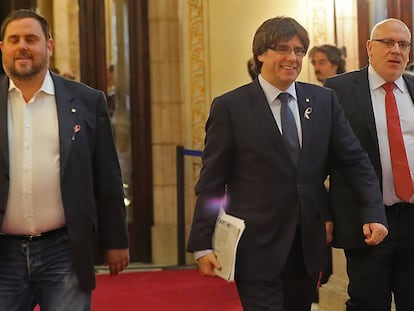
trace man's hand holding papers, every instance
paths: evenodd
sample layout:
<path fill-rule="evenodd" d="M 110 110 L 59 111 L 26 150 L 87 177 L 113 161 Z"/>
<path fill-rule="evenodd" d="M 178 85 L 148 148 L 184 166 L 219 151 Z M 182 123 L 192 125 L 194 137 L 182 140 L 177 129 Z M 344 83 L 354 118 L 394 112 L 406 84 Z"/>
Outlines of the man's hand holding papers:
<path fill-rule="evenodd" d="M 220 270 L 222 266 L 221 265 L 217 259 L 213 252 L 212 252 L 203 256 L 198 259 L 198 267 L 201 274 L 205 276 L 216 276 L 215 270 Z"/>
<path fill-rule="evenodd" d="M 200 273 L 205 276 L 217 276 L 222 278 L 229 282 L 234 281 L 235 262 L 238 243 L 245 228 L 244 220 L 227 214 L 222 210 L 217 219 L 212 241 L 213 247 L 213 251 L 202 256 L 197 259 Z"/>
<path fill-rule="evenodd" d="M 221 269 L 215 269 L 216 275 L 228 281 L 234 281 L 234 274 L 236 254 L 238 243 L 245 228 L 244 220 L 227 214 L 224 211 L 218 215 L 213 236 L 213 249 L 218 261 L 222 265 Z"/>

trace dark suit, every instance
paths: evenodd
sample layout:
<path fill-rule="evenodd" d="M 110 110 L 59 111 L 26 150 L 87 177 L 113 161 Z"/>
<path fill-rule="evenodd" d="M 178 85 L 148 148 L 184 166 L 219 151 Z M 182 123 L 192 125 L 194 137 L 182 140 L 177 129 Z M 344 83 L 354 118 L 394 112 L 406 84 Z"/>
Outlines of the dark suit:
<path fill-rule="evenodd" d="M 389 302 L 391 298 L 390 292 L 397 289 L 396 284 L 412 284 L 414 273 L 412 262 L 414 258 L 414 228 L 412 224 L 414 217 L 414 204 L 409 208 L 404 208 L 409 204 L 392 207 L 386 207 L 387 218 L 390 226 L 389 234 L 379 246 L 369 247 L 363 243 L 360 228 L 359 216 L 360 202 L 351 193 L 351 184 L 346 181 L 340 171 L 333 169 L 330 180 L 330 197 L 332 213 L 334 224 L 334 236 L 333 247 L 345 248 L 348 264 L 348 273 L 351 281 L 349 289 L 352 299 L 348 303 L 349 310 L 379 311 L 384 310 L 390 310 Z M 377 132 L 368 78 L 368 66 L 360 70 L 336 76 L 326 80 L 325 86 L 334 89 L 349 121 L 362 146 L 367 152 L 382 187 L 382 170 Z M 410 299 L 414 286 L 410 286 L 408 293 L 402 293 L 406 297 L 400 299 L 400 310 L 412 310 L 412 305 Z M 392 251 L 397 248 L 410 250 L 410 254 L 397 255 L 407 261 L 410 257 L 411 264 L 394 261 Z M 404 75 L 403 77 L 412 99 L 414 92 L 414 76 Z M 378 305 L 366 306 L 358 306 L 360 297 L 370 297 L 371 302 Z"/>
<path fill-rule="evenodd" d="M 372 105 L 368 82 L 368 71 L 365 67 L 363 70 L 336 76 L 335 79 L 328 79 L 325 83 L 326 87 L 333 88 L 336 92 L 347 117 L 357 137 L 359 138 L 361 145 L 367 152 L 381 185 L 382 185 L 382 176 L 380 159 L 378 142 Z M 343 248 L 348 248 L 367 247 L 363 241 L 358 218 L 359 212 L 359 206 L 355 200 L 350 186 L 342 177 L 338 170 L 333 170 L 330 179 L 330 198 L 332 202 L 332 215 L 335 221 L 333 246 Z"/>
<path fill-rule="evenodd" d="M 82 289 L 89 291 L 95 287 L 94 261 L 93 255 L 95 236 L 97 232 L 100 246 L 106 249 L 128 249 L 128 241 L 125 223 L 125 207 L 123 201 L 123 194 L 122 183 L 116 150 L 112 138 L 112 133 L 105 100 L 104 94 L 77 82 L 67 80 L 52 74 L 55 89 L 56 103 L 59 127 L 61 192 L 67 229 L 71 244 L 74 267 Z M 9 189 L 9 152 L 7 126 L 8 77 L 4 76 L 0 78 L 0 224 L 2 223 L 7 205 Z M 80 132 L 74 133 L 74 125 L 80 125 Z"/>
<path fill-rule="evenodd" d="M 269 280 L 279 275 L 284 267 L 299 223 L 300 223 L 304 262 L 308 273 L 315 274 L 321 270 L 326 251 L 325 220 L 324 210 L 326 194 L 323 182 L 328 174 L 330 161 L 341 163 L 344 173 L 355 185 L 355 189 L 364 202 L 361 208 L 361 222 L 375 222 L 386 223 L 377 181 L 375 174 L 351 129 L 332 90 L 305 83 L 296 83 L 296 90 L 302 129 L 302 146 L 299 167 L 296 169 L 285 147 L 284 142 L 263 91 L 257 79 L 250 83 L 214 99 L 206 126 L 206 141 L 200 178 L 196 187 L 197 199 L 191 233 L 189 237 L 188 250 L 195 251 L 212 248 L 211 240 L 218 209 L 211 209 L 211 199 L 222 197 L 226 188 L 228 198 L 227 213 L 246 220 L 246 228 L 239 245 L 236 264 L 236 280 Z M 305 118 L 305 108 L 312 108 L 309 118 Z"/>

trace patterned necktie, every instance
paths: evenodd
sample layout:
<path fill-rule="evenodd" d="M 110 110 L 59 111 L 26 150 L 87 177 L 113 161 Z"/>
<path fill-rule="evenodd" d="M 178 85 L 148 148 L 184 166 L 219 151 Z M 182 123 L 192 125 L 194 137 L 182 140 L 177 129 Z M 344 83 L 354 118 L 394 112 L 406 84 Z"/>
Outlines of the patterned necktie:
<path fill-rule="evenodd" d="M 385 98 L 388 135 L 392 169 L 393 174 L 395 191 L 397 196 L 407 203 L 414 193 L 414 188 L 408 163 L 401 128 L 397 105 L 393 91 L 395 87 L 394 83 L 386 83 L 382 86 L 386 92 Z"/>
<path fill-rule="evenodd" d="M 289 153 L 296 167 L 297 167 L 299 162 L 300 148 L 297 129 L 295 119 L 291 110 L 288 105 L 290 95 L 287 93 L 281 93 L 277 96 L 281 102 L 281 114 L 282 134 Z"/>

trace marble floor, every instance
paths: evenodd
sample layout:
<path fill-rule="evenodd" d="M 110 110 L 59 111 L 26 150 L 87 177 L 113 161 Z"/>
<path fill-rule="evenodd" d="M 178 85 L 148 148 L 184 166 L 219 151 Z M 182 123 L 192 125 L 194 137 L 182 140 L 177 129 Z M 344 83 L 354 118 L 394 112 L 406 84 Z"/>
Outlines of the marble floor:
<path fill-rule="evenodd" d="M 311 311 L 324 311 L 317 306 L 319 305 L 315 303 L 313 304 L 312 305 Z"/>

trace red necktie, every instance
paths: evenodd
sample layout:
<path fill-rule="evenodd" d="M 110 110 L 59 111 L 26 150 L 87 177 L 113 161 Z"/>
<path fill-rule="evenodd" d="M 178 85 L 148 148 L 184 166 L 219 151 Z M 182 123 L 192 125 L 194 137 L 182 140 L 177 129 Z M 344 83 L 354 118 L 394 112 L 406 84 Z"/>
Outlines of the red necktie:
<path fill-rule="evenodd" d="M 401 128 L 397 105 L 393 92 L 395 87 L 394 83 L 386 83 L 382 86 L 386 91 L 385 99 L 386 107 L 386 117 L 387 121 L 388 135 L 392 169 L 393 174 L 395 191 L 397 196 L 407 203 L 414 193 L 414 188 L 407 159 Z"/>

